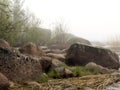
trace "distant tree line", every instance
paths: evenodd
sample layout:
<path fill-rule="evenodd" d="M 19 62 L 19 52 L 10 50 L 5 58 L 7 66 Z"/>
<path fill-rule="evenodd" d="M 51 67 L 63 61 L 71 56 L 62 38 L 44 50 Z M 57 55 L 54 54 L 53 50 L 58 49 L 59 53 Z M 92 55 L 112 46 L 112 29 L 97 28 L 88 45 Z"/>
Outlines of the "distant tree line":
<path fill-rule="evenodd" d="M 33 42 L 37 44 L 48 45 L 53 44 L 57 44 L 62 45 L 68 43 L 68 42 L 71 43 L 70 39 L 71 41 L 71 38 L 73 42 L 78 39 L 81 40 L 83 40 L 80 38 L 74 39 L 72 38 L 77 38 L 74 35 L 68 34 L 67 30 L 66 25 L 65 25 L 61 22 L 56 24 L 53 31 L 46 29 L 40 27 L 41 23 L 42 22 L 31 13 L 27 10 L 26 11 L 24 7 L 23 9 L 24 1 L 25 0 L 0 0 L 0 39 L 4 39 L 8 41 L 11 45 L 19 45 L 23 44 L 27 42 Z"/>

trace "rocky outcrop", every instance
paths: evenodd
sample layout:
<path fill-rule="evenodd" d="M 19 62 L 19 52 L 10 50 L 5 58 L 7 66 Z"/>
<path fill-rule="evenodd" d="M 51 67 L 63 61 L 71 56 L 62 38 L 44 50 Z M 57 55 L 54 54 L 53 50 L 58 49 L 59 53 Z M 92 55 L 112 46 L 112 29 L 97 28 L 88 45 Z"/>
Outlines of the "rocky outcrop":
<path fill-rule="evenodd" d="M 0 75 L 0 90 L 9 90 L 10 83 L 9 82 L 9 81 L 6 76 L 4 76 L 1 72 Z"/>
<path fill-rule="evenodd" d="M 6 49 L 2 48 L 0 48 L 0 69 L 1 73 L 3 73 L 6 77 L 7 75 L 7 78 L 13 81 L 17 81 L 22 82 L 30 80 L 33 80 L 42 73 L 42 69 L 39 59 L 30 57 L 31 56 L 26 56 L 19 53 L 14 52 L 11 50 Z"/>
<path fill-rule="evenodd" d="M 93 62 L 104 67 L 116 69 L 118 69 L 120 65 L 119 60 L 119 59 L 118 55 L 110 50 L 101 48 L 95 47 L 90 46 L 76 43 L 76 44 L 71 45 L 67 52 L 66 59 L 66 63 L 69 65 L 81 65 L 83 66 L 90 62 Z"/>
<path fill-rule="evenodd" d="M 0 47 L 5 48 L 10 48 L 10 46 L 8 42 L 2 39 L 0 39 Z"/>
<path fill-rule="evenodd" d="M 33 56 L 36 56 L 40 57 L 40 56 L 44 55 L 44 54 L 41 48 L 35 44 L 31 42 L 28 43 L 24 45 L 24 46 L 19 49 L 19 50 L 21 53 Z"/>

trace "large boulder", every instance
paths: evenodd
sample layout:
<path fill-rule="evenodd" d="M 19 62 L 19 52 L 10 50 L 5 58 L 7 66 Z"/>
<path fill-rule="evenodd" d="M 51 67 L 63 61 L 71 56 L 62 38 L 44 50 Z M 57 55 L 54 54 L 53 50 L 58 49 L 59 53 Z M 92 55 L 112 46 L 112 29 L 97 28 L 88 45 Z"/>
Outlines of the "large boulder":
<path fill-rule="evenodd" d="M 19 49 L 19 50 L 21 53 L 33 56 L 40 56 L 44 55 L 44 53 L 40 47 L 35 44 L 31 42 L 28 43 L 24 45 L 24 46 Z"/>
<path fill-rule="evenodd" d="M 10 46 L 8 42 L 3 39 L 0 39 L 0 47 L 5 48 L 10 48 Z"/>
<path fill-rule="evenodd" d="M 9 81 L 6 76 L 4 76 L 1 72 L 0 75 L 0 90 L 9 90 L 10 83 L 9 82 Z"/>
<path fill-rule="evenodd" d="M 83 66 L 90 62 L 93 62 L 104 67 L 116 69 L 118 69 L 120 65 L 119 60 L 119 59 L 118 55 L 110 50 L 102 48 L 94 47 L 90 46 L 77 43 L 76 43 L 72 45 L 71 45 L 67 52 L 66 59 L 66 63 L 69 65 L 79 65 Z"/>
<path fill-rule="evenodd" d="M 41 76 L 42 70 L 42 66 L 41 68 L 40 60 L 37 58 L 35 58 L 28 56 L 23 55 L 19 53 L 14 52 L 11 50 L 6 49 L 2 48 L 0 48 L 0 72 L 4 74 L 7 78 L 13 81 L 17 81 L 22 82 L 36 79 L 37 76 L 38 78 L 40 74 Z"/>

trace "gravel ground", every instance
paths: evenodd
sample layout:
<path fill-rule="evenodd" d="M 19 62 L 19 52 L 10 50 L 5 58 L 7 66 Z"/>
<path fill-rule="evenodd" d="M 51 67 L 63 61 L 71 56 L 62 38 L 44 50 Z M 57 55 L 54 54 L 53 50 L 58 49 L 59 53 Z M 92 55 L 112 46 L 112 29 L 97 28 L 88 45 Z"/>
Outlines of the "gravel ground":
<path fill-rule="evenodd" d="M 116 83 L 106 88 L 105 90 L 120 90 L 120 82 Z"/>

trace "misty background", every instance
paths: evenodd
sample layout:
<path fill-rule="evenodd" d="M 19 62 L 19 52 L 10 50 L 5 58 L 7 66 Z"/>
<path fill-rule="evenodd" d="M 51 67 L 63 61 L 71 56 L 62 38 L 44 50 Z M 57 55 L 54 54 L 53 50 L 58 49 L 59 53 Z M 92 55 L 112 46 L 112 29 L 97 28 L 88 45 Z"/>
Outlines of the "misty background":
<path fill-rule="evenodd" d="M 1 0 L 0 3 L 0 18 L 1 16 L 0 23 L 1 23 L 0 28 L 0 38 L 3 39 L 7 40 L 10 44 L 14 46 L 18 46 L 28 42 L 31 42 L 42 45 L 48 45 L 48 46 L 53 44 L 64 45 L 71 45 L 71 44 L 76 42 L 89 43 L 96 43 L 101 45 L 99 46 L 103 46 L 104 44 L 105 43 L 109 45 L 111 43 L 113 46 L 116 45 L 118 46 L 120 44 L 119 39 L 120 41 L 120 14 L 119 10 L 120 8 L 119 3 L 120 5 L 119 0 L 114 1 L 112 0 L 99 0 L 101 1 L 95 0 L 45 0 Z"/>
<path fill-rule="evenodd" d="M 52 29 L 53 29 L 54 25 L 56 22 L 57 21 L 61 21 L 61 19 L 67 24 L 68 28 L 68 32 L 69 32 L 77 36 L 82 37 L 89 40 L 96 41 L 105 41 L 109 40 L 109 38 L 113 36 L 113 37 L 120 34 L 120 1 L 118 0 L 26 0 L 25 3 L 25 7 L 26 7 L 38 17 L 42 22 L 41 26 L 45 28 Z"/>

